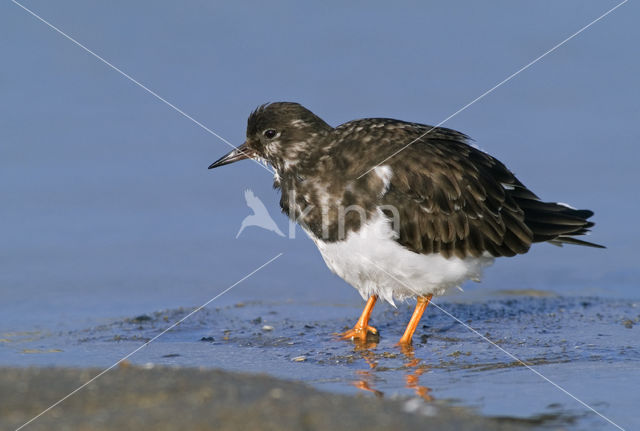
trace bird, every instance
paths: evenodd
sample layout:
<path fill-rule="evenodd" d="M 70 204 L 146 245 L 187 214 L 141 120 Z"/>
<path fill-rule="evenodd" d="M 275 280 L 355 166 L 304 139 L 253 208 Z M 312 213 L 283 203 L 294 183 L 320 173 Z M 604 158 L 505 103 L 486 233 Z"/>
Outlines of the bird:
<path fill-rule="evenodd" d="M 275 233 L 281 237 L 285 236 L 279 228 L 269 213 L 263 202 L 257 197 L 255 195 L 251 189 L 246 189 L 244 195 L 246 204 L 254 213 L 245 217 L 241 223 L 241 227 L 236 235 L 236 240 L 247 226 L 254 226 L 262 228 Z"/>
<path fill-rule="evenodd" d="M 363 312 L 352 329 L 340 334 L 342 339 L 364 342 L 371 336 L 379 336 L 377 329 L 369 324 L 371 313 L 379 298 L 395 306 L 394 300 L 416 299 L 416 307 L 397 345 L 409 346 L 422 315 L 433 297 L 441 295 L 469 280 L 479 281 L 483 271 L 499 257 L 510 257 L 526 253 L 534 243 L 546 242 L 556 245 L 571 244 L 601 248 L 605 246 L 579 239 L 595 225 L 589 219 L 595 213 L 586 209 L 576 209 L 566 204 L 543 201 L 523 184 L 502 162 L 476 147 L 467 135 L 452 129 L 386 118 L 363 118 L 333 127 L 302 105 L 290 101 L 262 104 L 249 115 L 245 142 L 210 165 L 210 169 L 251 158 L 274 169 L 274 188 L 280 189 L 280 207 L 288 217 L 298 223 L 316 245 L 329 269 L 355 288 L 366 302 Z"/>

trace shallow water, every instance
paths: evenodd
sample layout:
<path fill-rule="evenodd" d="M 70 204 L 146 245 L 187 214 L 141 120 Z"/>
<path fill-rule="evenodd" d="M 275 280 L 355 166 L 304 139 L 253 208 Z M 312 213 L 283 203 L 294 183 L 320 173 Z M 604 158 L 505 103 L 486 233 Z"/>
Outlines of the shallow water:
<path fill-rule="evenodd" d="M 289 233 L 268 173 L 248 162 L 210 172 L 205 168 L 230 148 L 8 1 L 0 4 L 0 47 L 6 60 L 0 85 L 4 101 L 0 108 L 0 365 L 37 365 L 110 366 L 189 311 L 191 306 L 203 304 L 280 252 L 284 256 L 130 358 L 132 362 L 256 371 L 304 381 L 326 390 L 389 397 L 405 395 L 476 407 L 486 414 L 550 418 L 574 429 L 614 429 L 574 400 L 437 309 L 430 307 L 418 332 L 414 351 L 408 356 L 394 347 L 411 310 L 378 305 L 373 319 L 382 336 L 378 345 L 361 350 L 330 335 L 351 325 L 361 312 L 361 298 L 327 270 L 313 244 L 298 229 L 294 239 L 251 227 L 236 237 L 242 221 L 249 213 L 243 191 L 250 187 L 285 234 Z M 126 14 L 116 2 L 48 2 L 33 0 L 27 6 L 234 144 L 242 144 L 248 112 L 265 101 L 299 100 L 334 126 L 357 117 L 391 117 L 436 124 L 601 14 L 608 6 L 580 1 L 483 3 L 438 2 L 401 8 L 382 3 L 368 7 L 304 3 L 278 8 L 271 4 L 154 2 L 153 12 L 145 2 L 127 3 Z M 627 429 L 639 428 L 637 303 L 640 298 L 638 199 L 638 80 L 640 65 L 636 57 L 638 2 L 629 2 L 443 125 L 468 133 L 482 149 L 498 157 L 542 198 L 595 210 L 593 241 L 607 245 L 608 250 L 537 245 L 525 256 L 498 260 L 480 285 L 464 285 L 465 291 L 435 302 Z"/>
<path fill-rule="evenodd" d="M 640 385 L 637 363 L 640 359 L 637 332 L 640 321 L 640 302 L 592 297 L 560 297 L 539 291 L 539 296 L 512 296 L 501 294 L 490 300 L 461 302 L 438 300 L 435 304 L 469 326 L 463 326 L 435 306 L 428 309 L 416 334 L 413 348 L 402 350 L 394 345 L 411 313 L 411 307 L 405 304 L 398 307 L 378 306 L 371 323 L 379 329 L 380 337 L 365 345 L 338 340 L 334 334 L 349 327 L 360 312 L 357 308 L 339 304 L 291 302 L 246 302 L 202 309 L 128 359 L 135 364 L 208 367 L 239 371 L 263 372 L 283 378 L 301 380 L 321 389 L 343 393 L 360 393 L 383 397 L 418 397 L 421 403 L 442 403 L 472 407 L 487 415 L 538 419 L 545 424 L 560 424 L 570 429 L 611 429 L 609 424 L 546 380 L 553 382 L 627 430 L 639 423 L 633 407 L 640 401 L 639 392 L 628 390 Z M 192 309 L 172 309 L 145 314 L 86 328 L 63 331 L 39 331 L 3 334 L 1 365 L 34 365 L 109 366 L 187 315 Z M 471 327 L 505 351 L 472 332 Z M 525 364 L 544 376 L 536 375 Z"/>

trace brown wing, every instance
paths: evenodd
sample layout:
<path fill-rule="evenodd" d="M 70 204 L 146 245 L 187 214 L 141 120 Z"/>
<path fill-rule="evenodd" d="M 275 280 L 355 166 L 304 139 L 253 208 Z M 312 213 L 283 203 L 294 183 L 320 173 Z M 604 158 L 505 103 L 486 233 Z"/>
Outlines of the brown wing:
<path fill-rule="evenodd" d="M 447 257 L 481 256 L 485 251 L 494 256 L 511 256 L 527 252 L 533 241 L 533 231 L 526 225 L 524 212 L 514 200 L 513 195 L 518 194 L 525 198 L 537 200 L 536 196 L 522 185 L 504 165 L 494 158 L 458 140 L 445 139 L 441 138 L 422 139 L 404 150 L 402 155 L 386 161 L 393 173 L 388 191 L 383 197 L 382 203 L 397 208 L 399 212 L 399 243 L 418 253 L 440 253 Z"/>
<path fill-rule="evenodd" d="M 335 148 L 333 162 L 341 161 L 345 166 L 336 165 L 334 169 L 346 172 L 346 178 L 361 177 L 354 202 L 369 207 L 373 198 L 383 206 L 383 210 L 391 219 L 397 211 L 398 221 L 398 242 L 412 251 L 425 254 L 439 253 L 447 257 L 479 256 L 486 252 L 494 256 L 512 256 L 527 252 L 532 243 L 546 241 L 556 244 L 568 243 L 598 247 L 602 246 L 573 238 L 587 233 L 594 224 L 586 219 L 593 215 L 593 211 L 573 209 L 561 204 L 544 202 L 522 184 L 504 164 L 491 156 L 467 144 L 469 137 L 453 130 L 389 119 L 366 119 L 347 123 L 337 128 L 352 139 Z M 387 190 L 381 197 L 372 195 L 372 190 L 380 190 L 382 180 L 373 172 L 361 175 L 374 167 L 366 165 L 369 160 L 391 168 L 392 174 Z M 369 142 L 369 147 L 363 148 L 361 142 Z"/>

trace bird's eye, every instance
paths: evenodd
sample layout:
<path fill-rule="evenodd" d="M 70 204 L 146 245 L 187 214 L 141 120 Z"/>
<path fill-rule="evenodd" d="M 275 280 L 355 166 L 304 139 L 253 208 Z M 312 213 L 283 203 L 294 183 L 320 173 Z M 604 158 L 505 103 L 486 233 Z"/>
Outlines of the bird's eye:
<path fill-rule="evenodd" d="M 276 130 L 272 129 L 268 129 L 263 132 L 265 133 L 263 133 L 266 138 L 271 139 L 275 137 L 277 133 Z"/>

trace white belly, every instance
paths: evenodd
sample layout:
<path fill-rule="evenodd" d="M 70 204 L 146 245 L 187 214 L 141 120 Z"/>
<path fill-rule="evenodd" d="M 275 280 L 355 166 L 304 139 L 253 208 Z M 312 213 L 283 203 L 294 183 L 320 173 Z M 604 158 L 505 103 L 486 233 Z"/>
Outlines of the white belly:
<path fill-rule="evenodd" d="M 346 240 L 328 243 L 312 238 L 318 247 L 327 265 L 331 270 L 357 289 L 364 299 L 376 295 L 394 305 L 394 298 L 402 300 L 408 297 L 432 294 L 436 296 L 445 293 L 448 289 L 459 286 L 468 279 L 479 281 L 483 269 L 493 262 L 493 257 L 446 258 L 439 254 L 422 255 L 408 250 L 395 241 L 397 234 L 392 230 L 389 222 L 379 210 L 379 215 L 361 228 L 358 232 L 350 232 Z"/>

